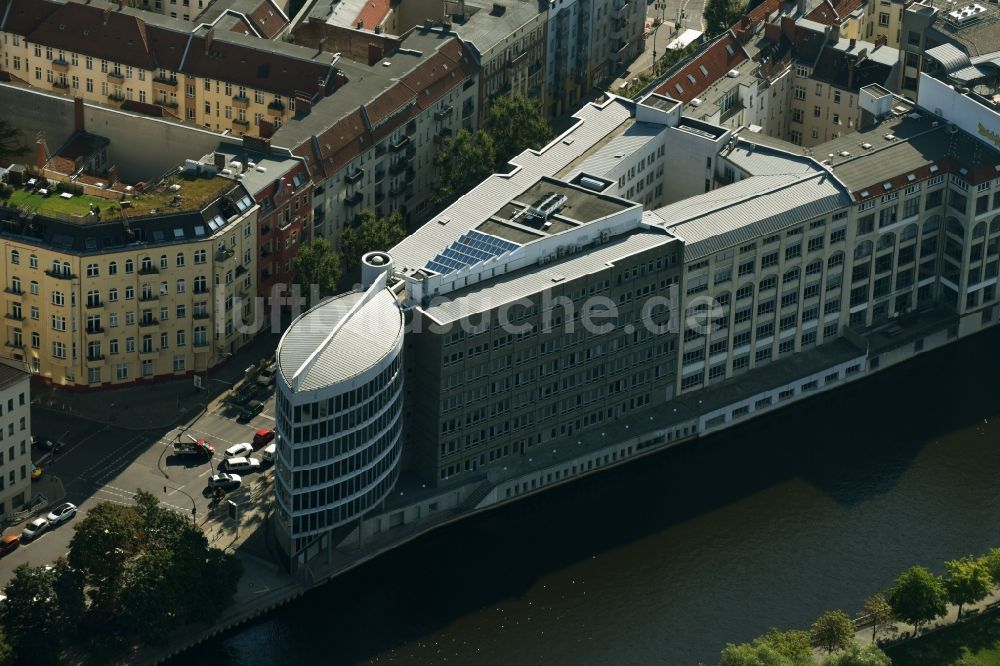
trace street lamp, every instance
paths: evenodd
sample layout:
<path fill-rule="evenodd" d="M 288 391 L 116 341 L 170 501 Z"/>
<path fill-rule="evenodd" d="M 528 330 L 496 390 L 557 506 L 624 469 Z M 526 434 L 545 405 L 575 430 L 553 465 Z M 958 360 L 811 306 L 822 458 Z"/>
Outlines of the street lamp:
<path fill-rule="evenodd" d="M 179 488 L 171 487 L 164 485 L 163 488 L 165 494 L 167 493 L 168 489 L 176 491 L 184 494 L 191 500 L 192 504 L 192 520 L 196 523 L 197 510 L 195 501 L 193 497 L 185 491 Z"/>

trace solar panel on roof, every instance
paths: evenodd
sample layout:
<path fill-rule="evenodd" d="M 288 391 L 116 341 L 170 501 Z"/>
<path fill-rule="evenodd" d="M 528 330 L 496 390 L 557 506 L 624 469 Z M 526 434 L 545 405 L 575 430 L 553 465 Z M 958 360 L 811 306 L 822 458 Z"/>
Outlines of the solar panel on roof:
<path fill-rule="evenodd" d="M 443 250 L 426 265 L 429 269 L 446 274 L 488 260 L 520 247 L 518 244 L 487 234 L 473 230 L 462 235 L 448 247 Z"/>

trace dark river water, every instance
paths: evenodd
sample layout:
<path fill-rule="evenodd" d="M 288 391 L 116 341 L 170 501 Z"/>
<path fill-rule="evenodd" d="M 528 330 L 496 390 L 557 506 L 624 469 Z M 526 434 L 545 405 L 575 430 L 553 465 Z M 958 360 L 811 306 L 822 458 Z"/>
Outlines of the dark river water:
<path fill-rule="evenodd" d="M 841 608 L 853 615 L 867 595 L 888 585 L 898 572 L 916 562 L 940 571 L 943 560 L 1000 546 L 1000 389 L 1000 333 L 990 332 L 720 435 L 664 453 L 434 533 L 313 592 L 269 617 L 182 655 L 175 664 L 418 663 L 422 664 L 635 663 L 686 664 L 714 663 L 724 643 L 746 641 L 770 628 L 806 628 L 824 609 Z"/>

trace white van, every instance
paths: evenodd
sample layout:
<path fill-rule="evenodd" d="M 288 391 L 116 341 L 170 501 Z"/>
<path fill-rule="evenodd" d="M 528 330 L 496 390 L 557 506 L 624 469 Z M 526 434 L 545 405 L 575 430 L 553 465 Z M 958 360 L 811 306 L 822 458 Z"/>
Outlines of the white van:
<path fill-rule="evenodd" d="M 241 474 L 260 470 L 261 465 L 261 461 L 255 458 L 235 457 L 233 458 L 228 458 L 224 460 L 226 470 L 230 472 L 235 472 Z"/>
<path fill-rule="evenodd" d="M 261 453 L 261 459 L 262 463 L 266 463 L 273 464 L 275 460 L 276 454 L 276 442 L 272 442 L 263 449 Z"/>

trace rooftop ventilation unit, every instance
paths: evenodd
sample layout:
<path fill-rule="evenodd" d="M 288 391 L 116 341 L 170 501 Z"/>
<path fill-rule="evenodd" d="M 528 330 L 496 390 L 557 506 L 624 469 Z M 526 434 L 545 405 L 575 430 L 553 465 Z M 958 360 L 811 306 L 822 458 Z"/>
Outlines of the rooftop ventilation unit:
<path fill-rule="evenodd" d="M 529 214 L 535 217 L 547 220 L 560 209 L 561 209 L 568 199 L 565 195 L 561 195 L 551 191 L 546 194 L 534 202 L 528 209 Z"/>
<path fill-rule="evenodd" d="M 871 150 L 874 146 L 870 143 L 866 142 L 860 144 L 863 149 L 866 150 Z"/>

